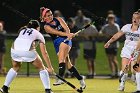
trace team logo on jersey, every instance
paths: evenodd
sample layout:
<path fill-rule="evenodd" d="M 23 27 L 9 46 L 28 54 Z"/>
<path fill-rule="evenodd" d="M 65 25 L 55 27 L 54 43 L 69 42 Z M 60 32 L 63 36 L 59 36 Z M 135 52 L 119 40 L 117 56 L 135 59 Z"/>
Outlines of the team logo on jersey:
<path fill-rule="evenodd" d="M 134 38 L 130 37 L 130 40 L 133 41 L 133 39 Z"/>
<path fill-rule="evenodd" d="M 56 27 L 57 30 L 61 30 L 62 28 L 62 26 L 60 25 Z"/>
<path fill-rule="evenodd" d="M 139 37 L 139 34 L 135 34 L 130 32 L 127 32 L 126 35 L 135 37 Z"/>

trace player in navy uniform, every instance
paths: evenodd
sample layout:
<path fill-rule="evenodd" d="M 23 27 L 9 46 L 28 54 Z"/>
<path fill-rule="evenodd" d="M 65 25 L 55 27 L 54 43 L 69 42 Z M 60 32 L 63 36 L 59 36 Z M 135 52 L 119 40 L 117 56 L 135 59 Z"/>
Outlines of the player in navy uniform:
<path fill-rule="evenodd" d="M 58 56 L 59 64 L 59 74 L 62 78 L 64 75 L 66 67 L 66 62 L 67 64 L 68 70 L 80 81 L 81 87 L 82 88 L 84 89 L 86 87 L 84 79 L 85 78 L 81 76 L 76 69 L 71 63 L 69 57 L 69 52 L 71 48 L 72 44 L 71 40 L 74 36 L 74 34 L 72 33 L 70 33 L 70 29 L 68 27 L 66 23 L 62 18 L 58 17 L 53 17 L 52 11 L 50 9 L 42 7 L 41 10 L 41 18 L 42 22 L 45 22 L 44 28 L 47 33 L 49 33 L 52 38 L 55 49 Z M 52 85 L 59 85 L 64 83 L 61 80 L 57 79 L 57 81 Z M 68 37 L 68 40 L 65 41 L 65 39 L 67 39 Z"/>
<path fill-rule="evenodd" d="M 50 81 L 48 72 L 49 72 L 53 73 L 53 69 L 47 52 L 46 49 L 45 44 L 45 40 L 43 36 L 39 31 L 40 30 L 40 26 L 39 22 L 35 20 L 31 20 L 28 24 L 27 27 L 22 27 L 24 28 L 20 29 L 20 32 L 18 36 L 14 42 L 11 48 L 11 52 L 12 62 L 13 67 L 11 68 L 7 74 L 3 87 L 0 90 L 0 92 L 5 93 L 9 93 L 8 90 L 9 87 L 14 78 L 17 76 L 17 72 L 18 72 L 21 66 L 21 62 L 30 62 L 39 70 L 40 78 L 42 82 L 45 89 L 45 93 L 53 93 L 50 88 Z M 35 48 L 36 48 L 35 44 L 35 40 L 38 40 L 39 42 L 40 50 L 42 54 L 43 58 L 46 63 L 48 67 L 47 70 L 43 63 L 41 58 L 37 52 Z"/>

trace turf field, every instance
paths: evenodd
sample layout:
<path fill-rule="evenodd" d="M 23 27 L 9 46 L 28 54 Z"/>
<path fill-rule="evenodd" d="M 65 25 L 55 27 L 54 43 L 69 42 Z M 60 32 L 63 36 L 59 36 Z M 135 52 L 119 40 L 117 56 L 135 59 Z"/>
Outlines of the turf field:
<path fill-rule="evenodd" d="M 105 56 L 104 46 L 103 48 L 104 43 L 102 42 L 97 42 L 97 52 L 96 56 L 95 65 L 96 74 L 110 74 L 110 71 L 106 55 Z M 80 46 L 80 54 L 77 60 L 76 65 L 76 66 L 78 70 L 81 74 L 87 74 L 87 67 L 85 59 L 83 57 L 84 53 L 83 55 L 83 46 L 81 41 Z M 52 64 L 56 72 L 59 72 L 57 71 L 58 67 L 58 62 L 56 54 L 54 50 L 54 48 L 52 42 L 46 40 L 46 45 L 50 58 L 52 62 Z M 11 66 L 10 48 L 13 41 L 13 39 L 7 39 L 6 43 L 7 47 L 7 50 L 5 56 L 5 60 L 4 65 L 7 69 L 7 72 Z M 26 75 L 27 68 L 27 64 L 25 63 L 23 63 L 21 70 L 20 68 L 20 73 L 25 73 Z M 121 60 L 120 55 L 120 51 L 123 45 L 121 42 L 120 47 L 118 53 L 118 57 L 119 65 Z M 30 67 L 30 73 L 37 73 L 37 71 L 34 67 L 33 68 L 31 64 Z M 40 52 L 41 51 L 38 51 L 40 55 L 41 55 Z"/>
<path fill-rule="evenodd" d="M 38 76 L 34 77 L 18 77 L 12 82 L 11 86 L 10 93 L 44 93 L 43 85 L 42 84 Z M 119 84 L 118 79 L 110 79 L 97 78 L 93 79 L 86 79 L 87 88 L 85 89 L 83 93 L 121 93 L 117 91 L 117 89 Z M 96 62 L 95 71 L 96 69 L 96 74 L 106 74 L 104 75 L 110 74 L 110 72 L 107 60 L 104 49 L 103 47 L 104 43 L 98 42 L 97 45 L 97 54 L 95 64 Z M 76 66 L 78 70 L 81 74 L 86 74 L 87 72 L 87 68 L 85 60 L 83 58 L 83 46 L 81 42 L 80 47 L 80 55 L 77 60 Z M 52 42 L 46 42 L 47 49 L 51 60 L 54 68 L 57 73 L 58 66 L 57 57 L 58 56 L 56 56 Z M 11 39 L 6 40 L 7 50 L 5 57 L 5 61 L 4 65 L 8 71 L 11 66 L 10 49 L 11 43 L 13 40 Z M 51 87 L 54 92 L 55 93 L 76 93 L 72 88 L 65 84 L 64 85 L 58 86 L 56 87 L 52 86 Z M 135 90 L 135 86 L 131 83 L 130 82 L 126 82 L 126 88 L 125 92 L 120 92 L 123 93 L 130 93 Z M 25 63 L 23 63 L 22 67 L 19 73 L 25 73 L 26 75 L 27 68 L 27 64 Z M 75 79 L 66 79 L 69 81 L 78 87 L 79 87 L 79 82 Z M 30 73 L 38 73 L 36 69 L 32 66 L 30 64 Z M 120 53 L 121 47 L 122 49 L 123 44 L 121 44 L 118 53 L 118 55 L 119 65 L 121 60 L 119 55 Z M 4 81 L 4 77 L 2 75 L 0 78 L 0 86 L 2 86 Z M 56 80 L 53 78 L 51 78 L 51 85 Z"/>
<path fill-rule="evenodd" d="M 119 85 L 118 79 L 114 79 L 100 78 L 97 78 L 93 79 L 87 79 L 85 80 L 87 85 L 87 86 L 83 93 L 132 93 L 130 92 L 135 91 L 135 87 L 132 83 L 128 82 L 126 82 L 126 87 L 125 92 L 121 92 L 117 91 L 118 83 Z M 38 78 L 40 77 L 17 77 L 12 83 L 10 89 L 10 93 L 44 93 L 44 89 L 40 79 Z M 51 87 L 54 92 L 55 93 L 78 93 L 75 91 L 70 87 L 68 85 L 64 84 L 60 86 L 53 86 L 52 83 L 56 80 L 53 78 L 51 78 Z M 76 86 L 79 87 L 79 83 L 76 79 L 72 78 L 74 79 L 65 79 L 72 83 Z M 0 85 L 1 87 L 4 81 L 4 77 L 0 77 Z"/>

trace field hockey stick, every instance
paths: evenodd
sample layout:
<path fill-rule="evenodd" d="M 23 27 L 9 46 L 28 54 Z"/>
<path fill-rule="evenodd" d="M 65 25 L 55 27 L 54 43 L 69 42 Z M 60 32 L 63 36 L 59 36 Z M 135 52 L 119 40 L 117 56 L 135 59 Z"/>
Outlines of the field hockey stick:
<path fill-rule="evenodd" d="M 93 22 L 85 26 L 81 29 L 79 30 L 75 33 L 74 32 L 74 37 L 75 37 L 81 32 L 88 28 L 90 26 L 94 24 L 96 22 Z M 68 38 L 63 41 L 65 42 L 69 40 L 69 39 Z"/>
<path fill-rule="evenodd" d="M 6 2 L 2 2 L 2 6 L 8 9 L 14 13 L 27 20 L 30 20 L 33 19 L 29 17 L 24 14 L 16 9 L 12 7 L 8 4 Z"/>
<path fill-rule="evenodd" d="M 64 82 L 75 90 L 80 93 L 84 92 L 83 91 L 80 87 L 80 89 L 76 88 L 76 86 L 66 80 L 60 76 L 55 73 L 53 73 L 55 76 Z"/>
<path fill-rule="evenodd" d="M 126 65 L 119 78 L 119 81 L 120 83 L 123 76 L 128 68 L 130 64 L 133 60 L 133 56 L 130 57 L 132 58 L 130 58 L 128 63 Z"/>

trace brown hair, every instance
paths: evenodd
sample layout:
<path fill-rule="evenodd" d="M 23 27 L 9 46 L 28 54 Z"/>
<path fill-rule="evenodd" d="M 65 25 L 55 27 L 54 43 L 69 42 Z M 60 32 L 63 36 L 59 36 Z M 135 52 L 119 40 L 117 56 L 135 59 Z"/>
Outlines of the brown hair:
<path fill-rule="evenodd" d="M 40 18 L 41 22 L 45 21 L 43 19 L 46 13 L 52 10 L 48 9 L 50 8 L 41 7 L 40 10 Z"/>

